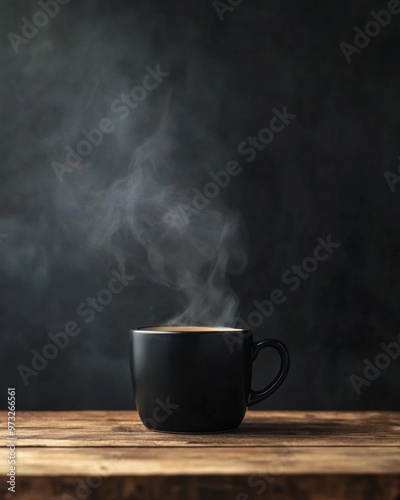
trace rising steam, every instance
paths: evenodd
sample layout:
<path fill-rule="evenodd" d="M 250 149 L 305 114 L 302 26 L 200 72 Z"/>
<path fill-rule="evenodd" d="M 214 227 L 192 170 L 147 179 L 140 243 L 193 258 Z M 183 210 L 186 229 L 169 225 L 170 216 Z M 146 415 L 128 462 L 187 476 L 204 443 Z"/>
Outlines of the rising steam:
<path fill-rule="evenodd" d="M 185 217 L 185 207 L 192 207 L 194 186 L 200 189 L 210 180 L 207 172 L 220 170 L 232 156 L 241 111 L 240 102 L 229 94 L 228 75 L 214 54 L 214 46 L 199 20 L 204 14 L 201 4 L 167 6 L 161 1 L 157 8 L 145 2 L 135 6 L 90 0 L 86 2 L 71 2 L 15 55 L 5 36 L 0 48 L 0 61 L 7 77 L 2 86 L 5 120 L 0 124 L 3 178 L 0 188 L 2 210 L 0 232 L 10 234 L 0 248 L 0 271 L 10 287 L 15 287 L 14 307 L 31 324 L 40 324 L 45 332 L 57 318 L 62 322 L 74 317 L 77 303 L 103 287 L 108 278 L 107 266 L 128 265 L 131 274 L 145 274 L 148 283 L 154 284 L 154 312 L 159 306 L 157 292 L 168 289 L 174 305 L 168 304 L 160 315 L 172 323 L 234 324 L 239 301 L 228 284 L 228 274 L 241 272 L 246 264 L 246 253 L 242 239 L 244 233 L 240 216 L 225 203 L 230 187 L 202 210 Z M 115 127 L 78 167 L 64 174 L 61 183 L 52 168 L 53 162 L 66 163 L 67 147 L 75 150 L 84 130 L 96 129 L 105 117 L 113 119 Z M 143 82 L 147 66 L 154 68 L 158 65 L 171 75 L 124 119 L 110 111 L 113 101 Z M 4 30 L 20 33 L 22 16 L 32 19 L 38 7 L 37 2 L 8 2 L 3 16 L 8 23 Z M 148 316 L 138 279 L 133 286 L 137 302 L 132 314 Z M 198 29 L 179 20 L 190 14 L 194 16 Z M 120 304 L 133 301 L 127 294 L 119 296 Z M 235 123 L 231 132 L 222 131 L 224 123 Z M 26 299 L 22 300 L 18 285 L 26 290 Z M 211 19 L 220 22 L 210 8 Z"/>
<path fill-rule="evenodd" d="M 126 176 L 114 182 L 111 188 L 98 194 L 93 209 L 95 220 L 92 242 L 99 246 L 108 245 L 121 265 L 132 259 L 128 245 L 122 245 L 118 235 L 122 233 L 146 250 L 147 260 L 142 271 L 155 283 L 169 287 L 181 303 L 181 311 L 165 322 L 171 324 L 234 325 L 238 312 L 238 298 L 228 284 L 228 273 L 240 273 L 246 265 L 246 253 L 242 239 L 243 231 L 240 214 L 223 205 L 220 201 L 214 200 L 203 210 L 193 210 L 194 191 L 188 185 L 187 176 L 182 174 L 186 164 L 180 164 L 173 159 L 173 146 L 180 147 L 168 137 L 168 120 L 164 117 L 158 132 L 136 149 L 131 159 Z M 179 180 L 186 179 L 186 184 Z"/>

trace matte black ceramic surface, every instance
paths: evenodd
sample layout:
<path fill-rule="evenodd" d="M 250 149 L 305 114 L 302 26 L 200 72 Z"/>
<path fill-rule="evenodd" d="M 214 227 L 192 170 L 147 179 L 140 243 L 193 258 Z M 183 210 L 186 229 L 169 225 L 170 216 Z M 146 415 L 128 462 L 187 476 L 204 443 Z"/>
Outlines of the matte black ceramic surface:
<path fill-rule="evenodd" d="M 220 432 L 235 429 L 240 425 L 246 412 L 246 408 L 266 398 L 280 386 L 287 374 L 289 367 L 289 355 L 284 345 L 279 340 L 266 340 L 254 343 L 252 332 L 240 329 L 195 327 L 145 327 L 130 331 L 130 351 L 131 369 L 137 409 L 143 424 L 149 429 L 172 432 Z M 278 351 L 281 357 L 281 368 L 275 379 L 262 391 L 251 391 L 252 363 L 260 351 L 266 347 L 271 347 Z"/>

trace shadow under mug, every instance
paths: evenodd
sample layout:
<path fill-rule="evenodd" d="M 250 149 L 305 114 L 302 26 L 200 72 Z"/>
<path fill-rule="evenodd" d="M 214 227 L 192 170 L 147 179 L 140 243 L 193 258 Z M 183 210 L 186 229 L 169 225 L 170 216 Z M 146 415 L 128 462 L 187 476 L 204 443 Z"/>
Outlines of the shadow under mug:
<path fill-rule="evenodd" d="M 251 330 L 219 327 L 214 328 L 195 326 L 177 327 L 173 326 L 140 327 L 130 331 L 130 362 L 136 405 L 140 419 L 148 429 L 167 432 L 201 433 L 222 432 L 236 429 L 241 424 L 247 408 L 265 399 L 278 389 L 288 373 L 290 361 L 288 351 L 282 342 L 272 339 L 254 342 Z M 262 390 L 251 390 L 253 362 L 263 348 L 272 348 L 280 354 L 281 366 L 275 378 Z"/>

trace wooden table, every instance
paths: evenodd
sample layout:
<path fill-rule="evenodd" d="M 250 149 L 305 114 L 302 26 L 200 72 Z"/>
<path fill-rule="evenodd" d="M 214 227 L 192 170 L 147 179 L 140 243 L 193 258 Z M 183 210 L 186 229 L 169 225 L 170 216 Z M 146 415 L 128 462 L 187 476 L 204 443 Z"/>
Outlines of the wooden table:
<path fill-rule="evenodd" d="M 87 412 L 18 412 L 17 417 L 17 490 L 15 494 L 8 492 L 5 475 L 8 471 L 8 449 L 4 447 L 4 431 L 0 459 L 0 499 L 46 500 L 52 498 L 71 499 L 149 499 L 172 500 L 228 499 L 237 500 L 288 499 L 295 500 L 310 499 L 349 500 L 366 499 L 395 500 L 400 498 L 400 413 L 388 412 L 249 412 L 242 426 L 234 433 L 202 435 L 167 434 L 151 432 L 144 428 L 134 411 L 91 411 Z M 0 412 L 3 432 L 7 416 L 6 412 Z"/>

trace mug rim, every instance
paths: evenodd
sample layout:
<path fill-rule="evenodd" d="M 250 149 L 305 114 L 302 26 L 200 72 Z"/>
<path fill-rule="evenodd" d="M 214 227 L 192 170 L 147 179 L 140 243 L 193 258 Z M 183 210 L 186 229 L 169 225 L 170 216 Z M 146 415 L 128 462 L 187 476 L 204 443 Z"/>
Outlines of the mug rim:
<path fill-rule="evenodd" d="M 151 325 L 149 326 L 141 326 L 130 329 L 130 333 L 139 332 L 137 333 L 166 334 L 185 334 L 189 333 L 194 334 L 230 334 L 251 333 L 252 330 L 241 328 L 237 328 L 221 326 L 215 326 L 211 327 L 207 326 L 189 325 L 182 325 L 178 326 L 174 325 Z"/>

